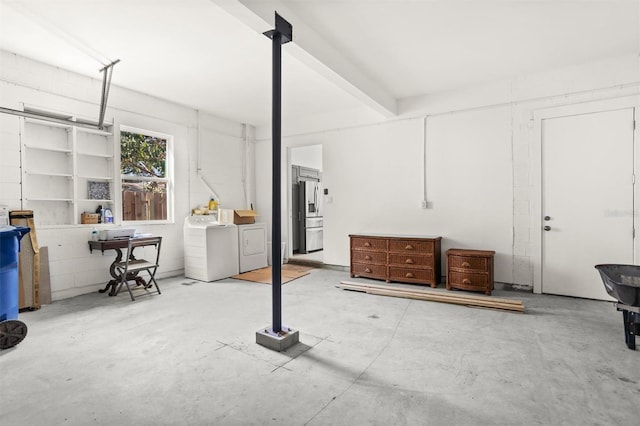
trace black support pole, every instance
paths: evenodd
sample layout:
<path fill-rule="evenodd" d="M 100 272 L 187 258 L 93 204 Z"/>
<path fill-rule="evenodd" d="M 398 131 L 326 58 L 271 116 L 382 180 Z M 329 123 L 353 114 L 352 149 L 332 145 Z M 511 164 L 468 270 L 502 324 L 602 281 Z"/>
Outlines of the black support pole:
<path fill-rule="evenodd" d="M 282 35 L 277 31 L 273 34 L 272 43 L 272 113 L 272 316 L 273 332 L 282 332 L 281 313 L 281 263 L 280 259 L 281 231 L 281 43 Z"/>
<path fill-rule="evenodd" d="M 272 40 L 272 328 L 275 333 L 280 333 L 282 329 L 281 279 L 282 275 L 281 266 L 281 45 L 292 40 L 292 25 L 276 13 L 275 18 L 276 29 L 263 33 Z"/>

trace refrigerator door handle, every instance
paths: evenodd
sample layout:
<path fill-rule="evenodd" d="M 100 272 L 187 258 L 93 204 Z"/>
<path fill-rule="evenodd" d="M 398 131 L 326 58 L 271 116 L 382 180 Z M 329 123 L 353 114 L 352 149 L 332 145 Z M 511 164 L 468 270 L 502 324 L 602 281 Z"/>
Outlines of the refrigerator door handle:
<path fill-rule="evenodd" d="M 314 201 L 316 212 L 316 216 L 320 216 L 320 212 L 318 202 L 318 196 L 319 188 L 317 182 L 314 186 Z"/>

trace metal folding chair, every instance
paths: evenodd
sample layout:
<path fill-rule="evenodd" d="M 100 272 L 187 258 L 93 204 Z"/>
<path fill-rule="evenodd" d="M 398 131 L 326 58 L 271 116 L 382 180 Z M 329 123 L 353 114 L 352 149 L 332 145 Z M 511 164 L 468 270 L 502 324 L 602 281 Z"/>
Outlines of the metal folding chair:
<path fill-rule="evenodd" d="M 115 266 L 116 272 L 120 278 L 120 282 L 117 287 L 114 295 L 117 295 L 123 285 L 126 287 L 132 300 L 135 300 L 131 289 L 131 285 L 140 286 L 145 289 L 146 292 L 150 294 L 149 290 L 154 284 L 158 294 L 162 294 L 154 277 L 159 266 L 159 261 L 162 237 L 148 237 L 146 238 L 130 238 L 128 242 L 128 248 L 126 260 L 116 263 Z M 136 259 L 133 252 L 135 248 L 140 247 L 148 247 L 155 246 L 155 261 L 144 260 L 144 258 Z M 145 270 L 149 275 L 149 280 L 145 282 L 141 276 L 137 275 Z M 133 280 L 135 283 L 128 283 Z"/>

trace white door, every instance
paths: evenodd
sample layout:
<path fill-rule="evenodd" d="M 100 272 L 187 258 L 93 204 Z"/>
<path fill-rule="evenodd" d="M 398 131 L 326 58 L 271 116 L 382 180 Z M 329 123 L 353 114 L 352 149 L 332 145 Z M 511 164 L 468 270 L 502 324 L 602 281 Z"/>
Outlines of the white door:
<path fill-rule="evenodd" d="M 611 300 L 607 293 L 594 265 L 604 263 L 633 264 L 633 227 L 634 221 L 633 172 L 634 168 L 633 125 L 634 108 L 545 119 L 542 123 L 543 197 L 543 249 L 542 292 L 547 293 L 594 299 Z"/>

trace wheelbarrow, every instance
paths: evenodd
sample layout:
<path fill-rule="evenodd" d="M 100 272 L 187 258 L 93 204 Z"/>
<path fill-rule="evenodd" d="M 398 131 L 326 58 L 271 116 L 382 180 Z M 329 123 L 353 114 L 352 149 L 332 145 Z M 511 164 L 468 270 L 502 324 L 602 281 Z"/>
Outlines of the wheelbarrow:
<path fill-rule="evenodd" d="M 629 349 L 635 350 L 635 336 L 640 335 L 640 266 L 633 265 L 607 264 L 595 265 L 595 267 L 599 272 L 603 281 L 606 290 L 608 294 L 619 301 L 614 305 L 618 311 L 622 311 L 624 324 L 625 342 Z"/>

